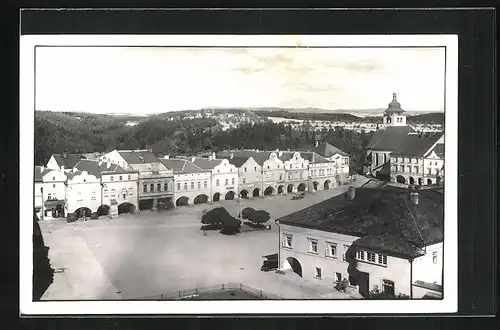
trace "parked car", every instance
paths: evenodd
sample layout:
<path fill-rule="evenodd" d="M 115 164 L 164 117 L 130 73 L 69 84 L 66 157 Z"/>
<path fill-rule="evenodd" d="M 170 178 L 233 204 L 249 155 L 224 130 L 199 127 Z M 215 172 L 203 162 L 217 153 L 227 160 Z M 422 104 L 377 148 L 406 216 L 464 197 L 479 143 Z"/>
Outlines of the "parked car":
<path fill-rule="evenodd" d="M 275 270 L 278 268 L 278 259 L 270 259 L 268 260 L 264 260 L 263 264 L 261 268 L 261 271 L 265 271 L 266 272 L 270 271 Z"/>
<path fill-rule="evenodd" d="M 303 199 L 304 198 L 304 194 L 297 194 L 293 196 L 292 199 L 293 200 Z"/>

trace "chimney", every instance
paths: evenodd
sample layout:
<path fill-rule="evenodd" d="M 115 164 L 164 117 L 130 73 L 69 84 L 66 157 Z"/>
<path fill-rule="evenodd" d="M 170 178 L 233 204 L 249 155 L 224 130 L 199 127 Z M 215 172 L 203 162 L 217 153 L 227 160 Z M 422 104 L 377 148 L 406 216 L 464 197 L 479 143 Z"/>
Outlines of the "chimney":
<path fill-rule="evenodd" d="M 216 153 L 214 152 L 212 152 L 212 159 L 216 159 Z"/>
<path fill-rule="evenodd" d="M 162 158 L 166 159 L 169 159 L 169 155 L 166 155 Z"/>
<path fill-rule="evenodd" d="M 278 154 L 278 157 L 281 157 L 283 155 L 283 151 L 280 150 Z"/>
<path fill-rule="evenodd" d="M 411 192 L 410 194 L 410 198 L 411 202 L 415 205 L 418 205 L 419 201 L 419 194 L 416 192 Z"/>
<path fill-rule="evenodd" d="M 45 167 L 43 166 L 44 165 L 40 166 L 40 172 L 42 173 L 44 171 Z"/>
<path fill-rule="evenodd" d="M 233 159 L 234 155 L 234 153 L 231 153 L 230 155 L 230 159 Z"/>
<path fill-rule="evenodd" d="M 347 194 L 348 200 L 353 200 L 355 197 L 355 187 L 351 186 L 348 189 Z"/>
<path fill-rule="evenodd" d="M 316 149 L 319 145 L 319 140 L 316 140 L 315 143 L 315 144 Z"/>

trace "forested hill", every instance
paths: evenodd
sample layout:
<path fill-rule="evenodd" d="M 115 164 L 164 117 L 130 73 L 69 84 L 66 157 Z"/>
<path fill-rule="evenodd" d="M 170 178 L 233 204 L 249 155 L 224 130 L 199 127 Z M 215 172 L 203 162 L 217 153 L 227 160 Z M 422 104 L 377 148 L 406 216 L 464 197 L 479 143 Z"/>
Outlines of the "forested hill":
<path fill-rule="evenodd" d="M 237 129 L 222 131 L 220 125 L 213 119 L 193 119 L 173 120 L 170 116 L 157 115 L 144 118 L 135 126 L 125 126 L 129 118 L 122 116 L 116 117 L 108 115 L 80 114 L 37 111 L 35 115 L 35 164 L 40 165 L 46 163 L 52 154 L 65 152 L 70 153 L 103 152 L 118 149 L 152 148 L 155 153 L 174 155 L 194 155 L 201 152 L 240 148 L 248 148 L 266 150 L 312 150 L 317 133 L 294 131 L 286 125 L 269 122 L 242 125 Z M 365 148 L 371 138 L 371 133 L 358 133 L 337 128 L 337 129 L 322 133 L 322 138 L 348 153 L 352 156 L 352 169 L 360 168 Z"/>

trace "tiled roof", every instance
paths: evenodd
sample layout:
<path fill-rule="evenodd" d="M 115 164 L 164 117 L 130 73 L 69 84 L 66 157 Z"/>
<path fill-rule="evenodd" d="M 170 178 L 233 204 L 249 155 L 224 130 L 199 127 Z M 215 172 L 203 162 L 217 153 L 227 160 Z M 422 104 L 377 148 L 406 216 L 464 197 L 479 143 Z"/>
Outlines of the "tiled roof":
<path fill-rule="evenodd" d="M 444 219 L 443 196 L 436 192 L 424 190 L 419 191 L 419 205 L 414 205 L 409 199 L 409 190 L 391 187 L 390 189 L 382 188 L 356 188 L 354 200 L 349 201 L 344 194 L 336 196 L 281 218 L 280 223 L 361 237 L 356 244 L 372 250 L 405 257 L 415 257 L 422 254 L 420 247 L 443 241 L 443 225 Z"/>
<path fill-rule="evenodd" d="M 43 176 L 52 170 L 43 167 L 43 171 L 41 166 L 35 166 L 34 178 L 34 182 L 42 182 L 43 180 Z"/>
<path fill-rule="evenodd" d="M 248 157 L 232 157 L 228 156 L 230 157 L 220 157 L 228 160 L 230 164 L 234 165 L 239 168 L 240 167 L 250 158 Z"/>
<path fill-rule="evenodd" d="M 301 157 L 302 157 L 307 160 L 311 163 L 326 163 L 330 162 L 330 161 L 322 156 L 315 152 L 300 152 Z"/>
<path fill-rule="evenodd" d="M 348 156 L 348 154 L 327 142 L 325 142 L 318 145 L 318 147 L 313 148 L 313 151 L 320 155 L 324 157 L 330 157 L 336 154 L 339 154 L 346 157 Z"/>
<path fill-rule="evenodd" d="M 70 169 L 74 167 L 80 160 L 85 159 L 85 156 L 78 154 L 53 154 L 53 156 L 55 160 L 59 167 L 65 166 L 63 167 L 66 169 Z"/>
<path fill-rule="evenodd" d="M 431 152 L 434 151 L 438 157 L 439 156 L 440 158 L 444 158 L 445 154 L 445 144 L 443 143 L 438 143 L 431 151 Z"/>
<path fill-rule="evenodd" d="M 118 152 L 122 157 L 125 161 L 127 163 L 130 165 L 134 164 L 155 163 L 159 162 L 159 159 L 151 152 L 143 150 L 129 151 L 123 151 L 117 150 Z"/>
<path fill-rule="evenodd" d="M 390 126 L 376 131 L 375 131 L 370 142 L 367 147 L 367 149 L 375 150 L 392 151 L 396 150 L 400 147 L 401 143 L 406 136 L 411 132 L 415 132 L 414 129 L 409 126 Z"/>
<path fill-rule="evenodd" d="M 422 134 L 409 134 L 402 138 L 400 143 L 397 149 L 392 152 L 393 155 L 410 156 L 415 156 L 420 157 L 424 155 L 437 141 L 441 136 L 443 134 L 428 134 L 430 135 Z"/>
<path fill-rule="evenodd" d="M 118 165 L 114 164 L 110 164 L 109 169 L 106 162 L 102 162 L 99 166 L 99 161 L 95 160 L 82 160 L 76 164 L 74 168 L 75 168 L 82 172 L 85 171 L 99 178 L 104 174 L 118 174 L 137 173 L 134 171 L 130 171 L 123 168 Z"/>
<path fill-rule="evenodd" d="M 222 159 L 216 159 L 200 158 L 196 157 L 194 161 L 193 164 L 204 170 L 211 170 L 216 166 L 222 163 Z"/>
<path fill-rule="evenodd" d="M 168 169 L 172 169 L 174 174 L 200 173 L 205 171 L 204 170 L 191 162 L 185 159 L 160 159 L 160 160 Z"/>
<path fill-rule="evenodd" d="M 235 157 L 239 157 L 249 159 L 247 158 L 252 157 L 261 167 L 265 161 L 269 159 L 271 152 L 267 151 L 263 151 L 241 150 L 236 150 L 234 151 L 225 151 L 217 153 L 217 157 L 226 158 L 230 157 L 232 153 L 233 154 L 233 158 Z"/>

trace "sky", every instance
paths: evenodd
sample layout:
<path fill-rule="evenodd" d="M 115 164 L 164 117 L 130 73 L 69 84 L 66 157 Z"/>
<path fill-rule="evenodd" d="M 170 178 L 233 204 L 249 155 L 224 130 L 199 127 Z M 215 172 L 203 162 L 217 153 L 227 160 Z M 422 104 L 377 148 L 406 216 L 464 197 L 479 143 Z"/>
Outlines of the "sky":
<path fill-rule="evenodd" d="M 79 111 L 95 113 L 124 113 L 141 115 L 162 112 L 218 107 L 264 107 L 342 109 L 369 109 L 386 108 L 395 91 L 404 111 L 444 111 L 445 48 L 197 48 L 91 47 L 36 47 L 36 95 L 35 104 L 36 110 L 66 111 Z"/>

